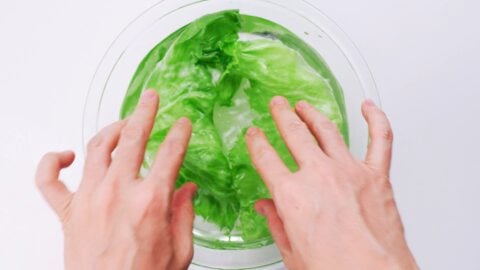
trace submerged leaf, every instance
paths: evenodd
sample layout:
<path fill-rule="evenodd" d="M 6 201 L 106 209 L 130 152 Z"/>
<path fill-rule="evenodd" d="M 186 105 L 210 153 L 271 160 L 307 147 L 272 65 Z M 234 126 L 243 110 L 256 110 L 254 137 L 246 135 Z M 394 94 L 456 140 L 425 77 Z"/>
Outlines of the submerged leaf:
<path fill-rule="evenodd" d="M 194 181 L 199 187 L 195 201 L 196 214 L 217 225 L 227 234 L 234 230 L 239 232 L 245 241 L 253 241 L 270 237 L 265 220 L 256 213 L 253 206 L 258 199 L 270 196 L 262 180 L 251 164 L 244 138 L 245 131 L 250 126 L 255 125 L 263 129 L 269 140 L 290 169 L 295 171 L 297 166 L 281 138 L 269 113 L 269 101 L 276 95 L 285 96 L 292 104 L 300 100 L 307 100 L 332 120 L 338 127 L 348 144 L 348 133 L 342 92 L 338 83 L 320 56 L 302 40 L 281 26 L 265 19 L 241 14 L 233 10 L 210 14 L 198 19 L 176 31 L 153 48 L 138 67 L 125 97 L 121 112 L 121 119 L 132 113 L 143 90 L 150 88 L 158 92 L 161 100 L 154 127 L 146 149 L 144 168 L 148 170 L 152 163 L 158 148 L 174 121 L 183 115 L 190 118 L 193 124 L 193 132 L 186 156 L 177 181 L 177 187 L 188 181 Z M 254 38 L 240 38 L 245 33 L 249 33 Z"/>

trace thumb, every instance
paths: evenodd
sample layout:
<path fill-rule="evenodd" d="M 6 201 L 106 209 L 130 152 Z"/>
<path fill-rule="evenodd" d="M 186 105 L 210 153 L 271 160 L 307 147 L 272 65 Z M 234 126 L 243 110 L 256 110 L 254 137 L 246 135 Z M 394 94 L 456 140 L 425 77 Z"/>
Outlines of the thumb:
<path fill-rule="evenodd" d="M 57 153 L 49 153 L 43 156 L 38 166 L 36 176 L 36 185 L 46 200 L 56 213 L 59 218 L 63 219 L 64 213 L 72 194 L 62 182 L 58 179 L 61 169 L 68 167 L 73 163 L 75 157 L 73 152 L 69 151 Z"/>
<path fill-rule="evenodd" d="M 280 251 L 283 258 L 285 259 L 291 252 L 291 246 L 287 235 L 284 228 L 283 222 L 280 218 L 278 214 L 274 203 L 272 199 L 261 199 L 255 204 L 255 208 L 258 213 L 266 217 L 270 231 L 275 242 Z"/>
<path fill-rule="evenodd" d="M 172 234 L 174 243 L 173 243 L 177 265 L 182 269 L 187 267 L 191 261 L 193 256 L 193 235 L 192 228 L 193 230 L 194 211 L 192 201 L 197 188 L 197 186 L 193 183 L 186 183 L 174 193 L 172 201 L 172 215 L 171 222 Z"/>
<path fill-rule="evenodd" d="M 383 175 L 389 175 L 389 172 L 391 164 L 393 140 L 393 132 L 386 114 L 374 104 L 371 100 L 366 100 L 362 106 L 362 112 L 368 124 L 370 140 L 367 153 L 365 160 L 367 164 L 372 166 L 380 171 Z"/>

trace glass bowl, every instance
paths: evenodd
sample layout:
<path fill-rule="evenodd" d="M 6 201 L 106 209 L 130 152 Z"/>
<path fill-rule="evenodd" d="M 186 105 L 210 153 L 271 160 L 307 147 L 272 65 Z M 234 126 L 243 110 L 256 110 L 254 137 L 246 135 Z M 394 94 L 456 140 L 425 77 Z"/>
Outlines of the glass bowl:
<path fill-rule="evenodd" d="M 166 0 L 158 3 L 144 12 L 127 26 L 119 35 L 108 49 L 100 63 L 92 80 L 85 105 L 83 124 L 83 142 L 85 146 L 89 139 L 101 128 L 112 122 L 119 120 L 119 114 L 124 96 L 134 72 L 145 55 L 157 44 L 177 29 L 204 15 L 224 10 L 238 9 L 241 13 L 265 18 L 283 26 L 301 38 L 322 56 L 343 89 L 350 136 L 350 150 L 355 157 L 362 158 L 366 151 L 368 142 L 368 130 L 360 112 L 361 101 L 368 98 L 379 104 L 375 83 L 367 65 L 355 46 L 340 28 L 312 4 L 307 1 L 297 0 Z M 245 246 L 241 248 L 218 249 L 209 243 L 222 240 L 226 236 L 213 225 L 205 222 L 197 216 L 194 227 L 194 256 L 191 269 L 283 269 L 279 252 L 274 244 Z"/>

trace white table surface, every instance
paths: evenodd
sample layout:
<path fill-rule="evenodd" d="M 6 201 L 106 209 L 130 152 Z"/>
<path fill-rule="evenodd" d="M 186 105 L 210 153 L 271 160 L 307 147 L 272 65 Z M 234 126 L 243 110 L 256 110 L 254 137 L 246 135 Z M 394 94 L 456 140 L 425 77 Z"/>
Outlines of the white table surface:
<path fill-rule="evenodd" d="M 396 136 L 392 181 L 405 226 L 409 243 L 422 269 L 447 269 L 480 270 L 480 120 L 480 2 L 476 0 L 338 0 L 334 1 L 320 0 L 316 4 L 343 28 L 358 46 L 369 64 L 376 79 L 384 108 L 392 121 Z M 74 166 L 63 174 L 69 186 L 74 189 L 78 183 L 82 165 L 81 121 L 83 104 L 88 86 L 97 65 L 108 46 L 123 27 L 145 9 L 154 4 L 155 0 L 42 0 L 0 1 L 0 269 L 62 269 L 62 238 L 60 225 L 34 188 L 33 177 L 36 164 L 43 153 L 50 150 L 73 149 L 80 155 Z"/>

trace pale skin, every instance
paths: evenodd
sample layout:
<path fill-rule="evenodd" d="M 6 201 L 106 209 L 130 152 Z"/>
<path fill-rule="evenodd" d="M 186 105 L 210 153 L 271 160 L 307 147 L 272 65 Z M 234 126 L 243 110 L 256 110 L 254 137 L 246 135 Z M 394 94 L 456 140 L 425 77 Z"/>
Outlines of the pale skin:
<path fill-rule="evenodd" d="M 195 184 L 189 183 L 174 192 L 174 184 L 185 153 L 191 131 L 191 125 L 188 119 L 183 118 L 175 123 L 159 150 L 154 164 L 148 175 L 143 179 L 138 177 L 145 150 L 146 143 L 152 128 L 159 101 L 155 91 L 145 91 L 135 112 L 128 120 L 115 123 L 103 129 L 89 142 L 82 183 L 76 193 L 71 193 L 58 178 L 61 169 L 69 166 L 74 160 L 73 152 L 51 153 L 45 155 L 39 165 L 36 178 L 37 186 L 60 219 L 63 226 L 65 243 L 64 248 L 65 268 L 70 270 L 101 269 L 187 269 L 193 254 L 192 235 L 193 210 L 191 201 L 196 189 Z M 112 157 L 113 149 L 116 153 Z"/>
<path fill-rule="evenodd" d="M 252 162 L 269 188 L 272 198 L 258 201 L 254 208 L 266 217 L 272 234 L 288 269 L 418 269 L 406 243 L 402 223 L 395 204 L 389 178 L 392 144 L 392 132 L 385 114 L 369 100 L 362 105 L 362 112 L 369 126 L 371 142 L 365 160 L 359 161 L 352 157 L 334 124 L 306 102 L 298 102 L 293 110 L 284 98 L 275 96 L 270 105 L 273 118 L 292 155 L 299 166 L 298 171 L 292 172 L 287 169 L 260 129 L 253 127 L 247 131 L 246 139 Z M 187 148 L 192 128 L 189 120 L 183 117 L 175 123 L 159 149 L 155 162 L 148 174 L 142 179 L 139 174 L 147 140 L 152 128 L 159 101 L 154 91 L 148 90 L 143 94 L 135 112 L 128 120 L 117 122 L 103 129 L 89 143 L 82 182 L 75 193 L 70 192 L 59 178 L 60 171 L 74 162 L 74 152 L 49 153 L 43 157 L 38 167 L 36 184 L 63 224 L 65 269 L 187 269 L 193 256 L 192 229 L 194 215 L 192 201 L 196 188 L 195 184 L 189 183 L 174 191 L 175 182 Z"/>
<path fill-rule="evenodd" d="M 267 140 L 264 134 L 257 128 L 250 128 L 247 133 L 247 142 L 253 164 L 261 175 L 270 191 L 272 198 L 257 202 L 256 209 L 267 218 L 272 235 L 282 254 L 288 269 L 418 269 L 405 240 L 403 226 L 394 199 L 389 179 L 393 137 L 390 125 L 384 113 L 370 101 L 363 102 L 362 112 L 369 126 L 370 142 L 365 160 L 359 162 L 350 153 L 335 125 L 305 101 L 298 102 L 293 111 L 284 97 L 274 97 L 270 106 L 272 115 L 280 132 L 299 168 L 296 172 L 289 171 Z"/>

